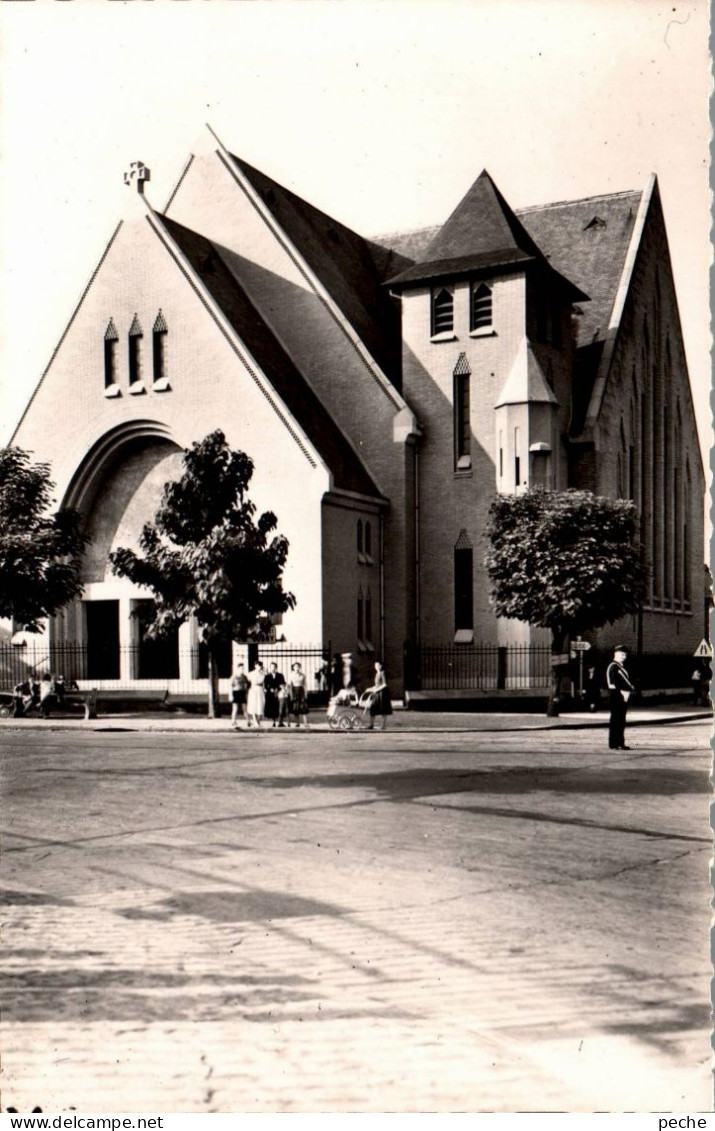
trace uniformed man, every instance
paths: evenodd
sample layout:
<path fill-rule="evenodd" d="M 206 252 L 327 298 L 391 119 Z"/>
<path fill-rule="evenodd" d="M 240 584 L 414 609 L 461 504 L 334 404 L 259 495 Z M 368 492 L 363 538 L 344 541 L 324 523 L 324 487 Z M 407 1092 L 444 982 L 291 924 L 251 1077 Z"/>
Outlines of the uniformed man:
<path fill-rule="evenodd" d="M 609 695 L 610 714 L 609 725 L 609 749 L 628 750 L 629 748 L 625 743 L 625 729 L 628 699 L 635 689 L 625 667 L 628 651 L 624 645 L 618 645 L 614 650 L 614 658 L 608 666 L 606 676 Z"/>

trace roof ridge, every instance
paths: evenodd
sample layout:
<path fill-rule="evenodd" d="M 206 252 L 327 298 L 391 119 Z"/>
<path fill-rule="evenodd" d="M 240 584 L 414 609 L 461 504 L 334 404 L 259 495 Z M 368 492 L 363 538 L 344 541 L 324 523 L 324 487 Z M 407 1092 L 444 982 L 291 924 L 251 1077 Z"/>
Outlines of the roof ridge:
<path fill-rule="evenodd" d="M 629 190 L 620 190 L 616 192 L 586 196 L 574 199 L 554 201 L 545 203 L 518 208 L 514 210 L 517 215 L 523 215 L 528 212 L 541 211 L 552 208 L 562 208 L 568 206 L 583 204 L 589 202 L 595 202 L 605 200 L 611 200 L 633 196 L 642 195 L 643 189 L 631 189 Z"/>

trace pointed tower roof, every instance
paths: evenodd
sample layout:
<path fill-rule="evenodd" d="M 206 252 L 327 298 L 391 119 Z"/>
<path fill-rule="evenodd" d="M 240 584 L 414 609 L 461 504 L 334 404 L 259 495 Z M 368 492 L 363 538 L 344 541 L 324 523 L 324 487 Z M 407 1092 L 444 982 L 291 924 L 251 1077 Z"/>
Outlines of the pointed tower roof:
<path fill-rule="evenodd" d="M 483 170 L 446 222 L 438 231 L 415 264 L 388 281 L 394 287 L 437 279 L 470 274 L 477 270 L 487 270 L 538 261 L 547 266 L 554 275 L 559 274 L 550 268 L 545 257 L 498 189 L 488 172 Z M 562 276 L 557 276 L 571 293 L 570 298 L 587 298 Z"/>
<path fill-rule="evenodd" d="M 495 408 L 511 404 L 548 403 L 558 406 L 558 401 L 550 387 L 528 340 L 524 339 L 518 351 L 508 377 L 496 402 Z"/>

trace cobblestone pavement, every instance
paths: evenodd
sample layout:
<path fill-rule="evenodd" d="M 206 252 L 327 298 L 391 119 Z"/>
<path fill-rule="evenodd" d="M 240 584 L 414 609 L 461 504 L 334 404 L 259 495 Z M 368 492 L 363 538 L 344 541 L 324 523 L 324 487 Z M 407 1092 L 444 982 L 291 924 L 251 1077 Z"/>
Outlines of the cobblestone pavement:
<path fill-rule="evenodd" d="M 324 1112 L 710 1110 L 708 722 L 639 728 L 629 752 L 606 752 L 602 732 L 568 730 L 493 734 L 169 734 L 15 729 L 0 731 L 4 786 L 3 1107 L 57 1111 Z"/>

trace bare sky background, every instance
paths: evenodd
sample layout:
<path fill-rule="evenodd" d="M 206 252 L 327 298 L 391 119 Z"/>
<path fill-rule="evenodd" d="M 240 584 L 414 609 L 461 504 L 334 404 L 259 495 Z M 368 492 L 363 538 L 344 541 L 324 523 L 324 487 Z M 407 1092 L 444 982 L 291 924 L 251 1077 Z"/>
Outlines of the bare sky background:
<path fill-rule="evenodd" d="M 703 451 L 710 449 L 709 160 L 708 1 L 662 4 L 652 0 L 393 0 L 379 4 L 352 0 L 256 0 L 31 0 L 0 5 L 2 104 L 0 442 L 7 441 L 127 203 L 122 174 L 132 160 L 142 159 L 153 171 L 147 197 L 161 210 L 207 120 L 227 147 L 365 236 L 443 222 L 484 166 L 514 208 L 646 186 L 650 172 L 657 172 L 663 200 Z"/>

